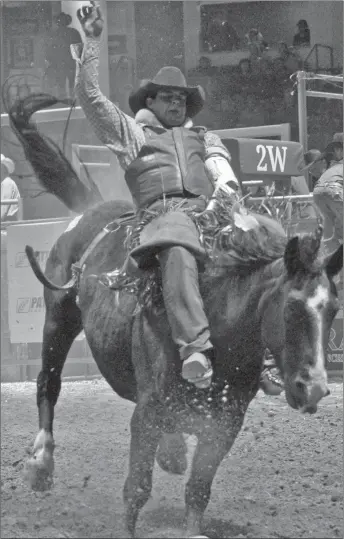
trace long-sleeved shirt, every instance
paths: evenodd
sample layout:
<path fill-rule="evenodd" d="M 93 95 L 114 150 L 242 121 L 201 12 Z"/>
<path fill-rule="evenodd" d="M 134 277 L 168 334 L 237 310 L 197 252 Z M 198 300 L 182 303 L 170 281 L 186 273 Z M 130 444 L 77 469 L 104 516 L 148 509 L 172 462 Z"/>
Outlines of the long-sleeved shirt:
<path fill-rule="evenodd" d="M 327 192 L 334 194 L 340 194 L 343 198 L 343 159 L 339 161 L 332 161 L 329 167 L 321 176 L 316 183 L 314 189 L 314 194 L 321 194 Z"/>
<path fill-rule="evenodd" d="M 77 64 L 75 90 L 81 106 L 94 131 L 102 143 L 117 155 L 121 167 L 125 171 L 136 158 L 145 142 L 143 124 L 123 112 L 101 92 L 99 85 L 99 66 L 100 40 L 95 38 L 86 38 L 85 44 L 71 45 L 72 55 Z M 207 168 L 207 173 L 213 176 L 214 184 L 222 174 L 225 169 L 223 164 L 226 160 L 228 180 L 237 181 L 230 167 L 230 155 L 218 136 L 210 132 L 206 132 L 204 138 L 205 149 L 207 155 L 215 154 L 219 155 L 219 163 L 222 159 L 222 166 L 214 167 L 214 162 Z"/>
<path fill-rule="evenodd" d="M 19 199 L 20 195 L 18 188 L 14 180 L 10 177 L 6 177 L 1 183 L 1 200 L 15 200 Z M 1 220 L 5 220 L 6 217 L 13 217 L 18 211 L 18 204 L 12 205 L 1 205 Z"/>

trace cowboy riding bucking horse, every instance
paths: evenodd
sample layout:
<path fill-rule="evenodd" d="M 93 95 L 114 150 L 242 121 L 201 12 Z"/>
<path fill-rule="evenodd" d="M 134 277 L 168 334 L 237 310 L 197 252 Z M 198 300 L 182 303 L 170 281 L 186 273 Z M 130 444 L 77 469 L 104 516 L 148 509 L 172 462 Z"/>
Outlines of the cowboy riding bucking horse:
<path fill-rule="evenodd" d="M 137 217 L 144 222 L 146 216 L 155 216 L 147 220 L 140 233 L 140 244 L 131 251 L 124 269 L 102 275 L 102 282 L 113 289 L 119 288 L 121 278 L 131 272 L 158 261 L 161 272 L 163 297 L 173 340 L 178 348 L 182 366 L 182 377 L 199 388 L 210 387 L 213 373 L 212 364 L 214 351 L 210 338 L 209 324 L 205 314 L 198 279 L 206 253 L 200 239 L 197 227 L 189 212 L 198 214 L 214 209 L 215 194 L 223 190 L 236 201 L 240 196 L 239 184 L 230 165 L 231 157 L 218 136 L 202 127 L 194 126 L 193 119 L 204 105 L 205 93 L 201 86 L 189 87 L 182 72 L 176 67 L 163 67 L 152 80 L 144 80 L 130 96 L 129 102 L 134 118 L 124 113 L 101 92 L 98 80 L 100 41 L 104 23 L 100 8 L 93 3 L 76 11 L 85 36 L 84 43 L 70 46 L 77 65 L 75 91 L 83 111 L 101 142 L 114 152 L 125 173 L 125 178 L 137 210 Z M 261 387 L 267 394 L 279 394 L 283 387 L 272 361 L 262 370 Z"/>

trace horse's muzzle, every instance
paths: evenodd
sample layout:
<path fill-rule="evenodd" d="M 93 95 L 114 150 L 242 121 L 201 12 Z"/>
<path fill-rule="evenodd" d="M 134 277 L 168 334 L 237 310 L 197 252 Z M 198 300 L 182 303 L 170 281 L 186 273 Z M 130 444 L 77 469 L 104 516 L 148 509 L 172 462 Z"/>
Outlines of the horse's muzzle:
<path fill-rule="evenodd" d="M 287 382 L 285 390 L 287 401 L 292 408 L 297 409 L 304 413 L 314 414 L 317 410 L 317 406 L 321 399 L 329 395 L 330 391 L 327 384 L 327 380 L 323 380 L 315 382 L 311 381 L 306 382 L 299 379 L 292 382 Z"/>

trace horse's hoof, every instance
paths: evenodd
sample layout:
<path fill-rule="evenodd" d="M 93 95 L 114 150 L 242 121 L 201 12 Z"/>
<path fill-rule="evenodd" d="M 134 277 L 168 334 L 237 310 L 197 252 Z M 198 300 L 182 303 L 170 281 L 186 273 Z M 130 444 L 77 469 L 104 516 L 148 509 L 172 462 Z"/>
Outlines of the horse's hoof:
<path fill-rule="evenodd" d="M 172 435 L 164 435 L 159 445 L 156 455 L 156 460 L 160 468 L 167 473 L 178 475 L 182 475 L 186 472 L 188 464 L 187 459 L 187 447 L 181 434 L 174 434 Z"/>
<path fill-rule="evenodd" d="M 273 396 L 277 396 L 281 394 L 284 390 L 284 385 L 282 380 L 279 374 L 277 367 L 266 367 L 263 371 L 261 375 L 260 382 L 260 387 L 266 395 Z"/>
<path fill-rule="evenodd" d="M 52 455 L 47 455 L 47 451 L 42 448 L 32 457 L 26 462 L 24 469 L 24 478 L 32 490 L 42 492 L 51 489 L 53 485 L 53 480 L 54 460 Z"/>
<path fill-rule="evenodd" d="M 186 455 L 179 455 L 178 457 L 169 455 L 165 453 L 157 453 L 156 458 L 158 464 L 161 469 L 167 473 L 175 475 L 184 475 L 186 471 L 187 467 L 187 462 Z"/>

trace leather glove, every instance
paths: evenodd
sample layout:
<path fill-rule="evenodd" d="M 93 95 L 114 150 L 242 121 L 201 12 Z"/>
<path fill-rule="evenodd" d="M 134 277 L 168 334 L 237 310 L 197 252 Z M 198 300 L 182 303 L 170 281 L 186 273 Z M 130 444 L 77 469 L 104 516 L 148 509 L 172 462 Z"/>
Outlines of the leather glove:
<path fill-rule="evenodd" d="M 104 20 L 99 6 L 93 1 L 90 2 L 91 5 L 84 6 L 77 10 L 77 16 L 83 30 L 86 36 L 95 38 L 100 37 L 104 26 Z"/>

